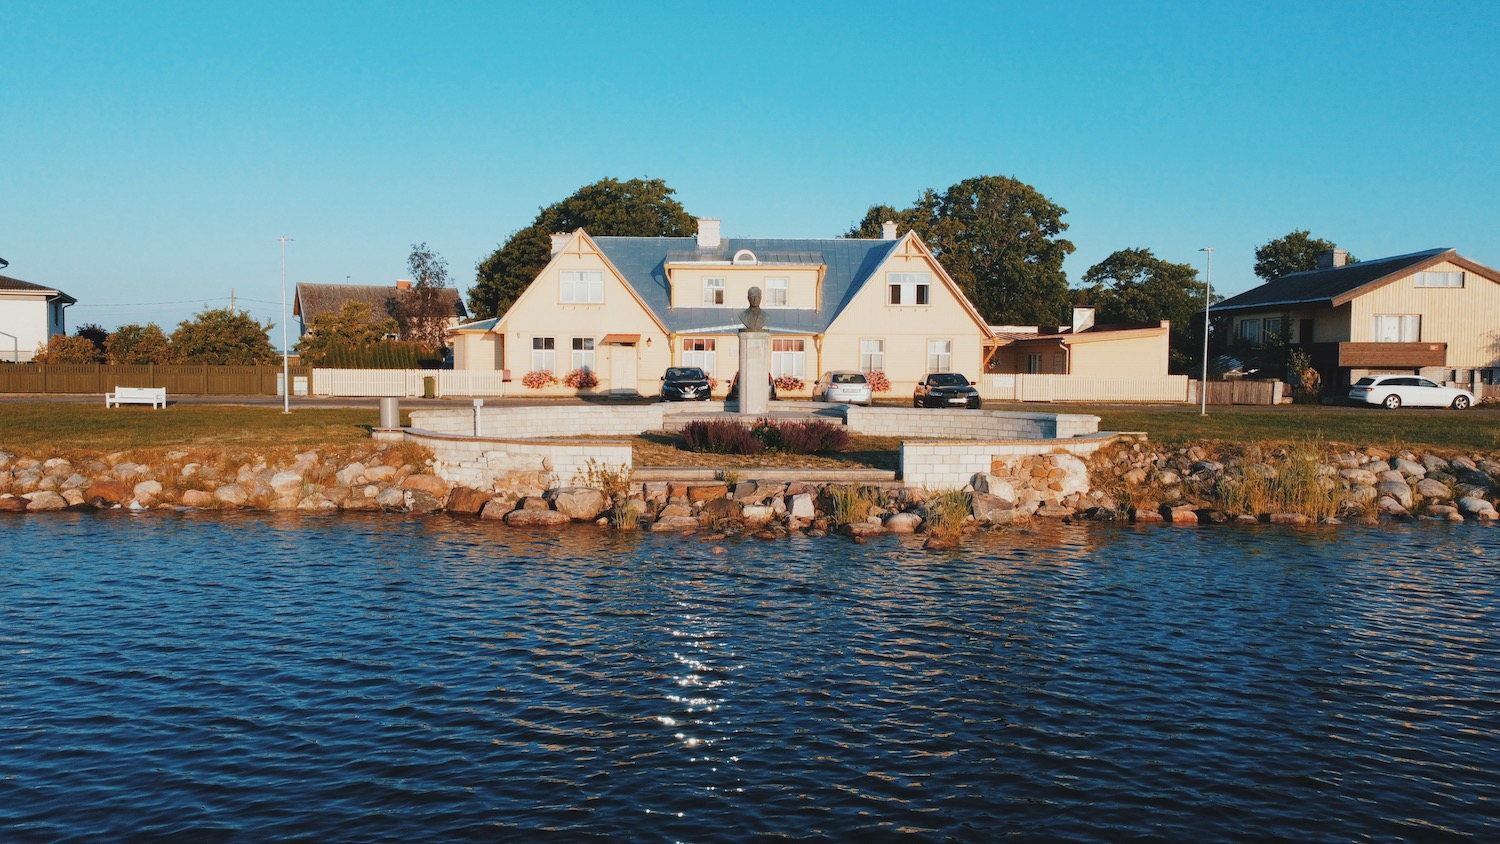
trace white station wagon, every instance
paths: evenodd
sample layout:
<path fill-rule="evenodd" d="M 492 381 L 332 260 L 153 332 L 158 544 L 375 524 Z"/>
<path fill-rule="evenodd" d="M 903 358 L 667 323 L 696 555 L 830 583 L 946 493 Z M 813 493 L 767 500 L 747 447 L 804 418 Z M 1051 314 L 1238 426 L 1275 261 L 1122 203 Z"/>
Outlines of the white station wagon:
<path fill-rule="evenodd" d="M 1396 409 L 1403 406 L 1446 407 L 1461 410 L 1471 407 L 1474 402 L 1474 395 L 1467 390 L 1442 386 L 1431 380 L 1417 376 L 1405 375 L 1385 375 L 1363 377 L 1353 385 L 1348 396 L 1351 401 L 1382 406 L 1389 409 Z"/>

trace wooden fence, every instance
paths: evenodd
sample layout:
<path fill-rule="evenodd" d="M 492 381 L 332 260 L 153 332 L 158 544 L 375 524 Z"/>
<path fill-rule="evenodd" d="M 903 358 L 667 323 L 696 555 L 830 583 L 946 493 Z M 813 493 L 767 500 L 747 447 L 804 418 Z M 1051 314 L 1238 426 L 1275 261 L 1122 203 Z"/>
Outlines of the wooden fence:
<path fill-rule="evenodd" d="M 102 394 L 118 387 L 165 387 L 169 394 L 237 395 L 278 395 L 278 383 L 283 370 L 281 366 L 147 365 L 111 365 L 18 364 L 0 366 L 0 393 L 31 393 Z M 290 369 L 293 379 L 311 376 L 311 367 L 298 366 Z"/>
<path fill-rule="evenodd" d="M 1230 381 L 1208 381 L 1207 403 L 1211 405 L 1273 405 L 1280 404 L 1284 387 L 1283 383 L 1275 380 L 1234 380 Z M 1199 400 L 1196 395 L 1192 400 Z"/>

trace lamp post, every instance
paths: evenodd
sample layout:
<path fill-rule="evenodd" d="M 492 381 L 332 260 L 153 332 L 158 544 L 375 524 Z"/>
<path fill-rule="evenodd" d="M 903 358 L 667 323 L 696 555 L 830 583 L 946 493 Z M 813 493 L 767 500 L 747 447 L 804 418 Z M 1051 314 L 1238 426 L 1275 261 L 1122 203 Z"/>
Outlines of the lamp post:
<path fill-rule="evenodd" d="M 1211 293 L 1211 266 L 1214 247 L 1206 247 L 1199 250 L 1207 253 L 1207 265 L 1205 275 L 1204 341 L 1203 350 L 1203 367 L 1202 380 L 1200 384 L 1200 396 L 1201 404 L 1200 415 L 1206 416 L 1208 374 L 1209 326 L 1209 316 Z"/>
<path fill-rule="evenodd" d="M 286 319 L 286 243 L 295 239 L 283 236 L 278 238 L 281 244 L 281 317 L 283 340 L 283 381 L 284 413 L 290 413 L 290 403 L 291 383 L 289 373 L 289 356 L 288 337 Z"/>

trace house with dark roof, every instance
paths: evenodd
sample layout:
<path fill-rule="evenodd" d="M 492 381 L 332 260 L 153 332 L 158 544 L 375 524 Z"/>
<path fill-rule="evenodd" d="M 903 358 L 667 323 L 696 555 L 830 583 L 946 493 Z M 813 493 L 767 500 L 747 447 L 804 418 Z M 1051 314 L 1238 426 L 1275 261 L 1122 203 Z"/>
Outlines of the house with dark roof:
<path fill-rule="evenodd" d="M 297 285 L 293 305 L 293 314 L 299 321 L 299 336 L 305 336 L 315 318 L 321 315 L 338 313 L 347 302 L 356 301 L 369 305 L 372 316 L 377 319 L 399 318 L 402 300 L 413 290 L 413 282 L 401 279 L 392 286 L 336 284 L 315 284 L 301 283 Z M 444 287 L 437 291 L 451 327 L 460 324 L 468 314 L 459 291 Z"/>
<path fill-rule="evenodd" d="M 0 361 L 18 363 L 31 361 L 38 347 L 46 344 L 53 335 L 66 334 L 65 308 L 76 303 L 76 299 L 57 289 L 5 276 L 0 276 Z"/>
<path fill-rule="evenodd" d="M 738 332 L 750 287 L 760 287 L 770 340 L 772 376 L 800 379 L 809 387 L 822 372 L 836 369 L 885 372 L 898 396 L 929 372 L 954 371 L 977 377 L 983 366 L 984 344 L 991 336 L 983 318 L 914 232 L 897 237 L 895 223 L 887 224 L 881 238 L 787 239 L 721 237 L 718 220 L 701 219 L 695 237 L 592 237 L 582 230 L 553 236 L 552 258 L 504 316 L 455 328 L 455 368 L 475 372 L 510 371 L 518 382 L 524 373 L 546 371 L 557 377 L 581 369 L 596 374 L 600 391 L 654 394 L 667 366 L 700 366 L 714 378 L 722 395 L 738 370 Z"/>
<path fill-rule="evenodd" d="M 1268 338 L 1280 336 L 1289 344 L 1307 350 L 1326 385 L 1344 385 L 1372 373 L 1414 373 L 1442 381 L 1493 383 L 1500 381 L 1500 272 L 1459 255 L 1453 248 L 1442 248 L 1348 264 L 1344 250 L 1324 252 L 1317 269 L 1282 276 L 1213 306 L 1212 313 L 1232 315 L 1232 337 L 1252 345 L 1263 345 Z"/>

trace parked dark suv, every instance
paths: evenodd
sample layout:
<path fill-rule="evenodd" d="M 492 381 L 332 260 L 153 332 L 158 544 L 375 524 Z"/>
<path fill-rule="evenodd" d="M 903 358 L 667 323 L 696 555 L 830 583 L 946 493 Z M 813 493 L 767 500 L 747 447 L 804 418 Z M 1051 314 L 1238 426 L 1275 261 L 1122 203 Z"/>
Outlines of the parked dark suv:
<path fill-rule="evenodd" d="M 663 401 L 694 400 L 706 401 L 710 398 L 711 386 L 707 376 L 700 367 L 669 367 L 663 376 L 660 396 Z"/>
<path fill-rule="evenodd" d="M 981 398 L 975 386 L 964 375 L 956 373 L 931 373 L 924 377 L 916 386 L 913 398 L 913 407 L 965 407 L 977 410 L 981 405 Z"/>

